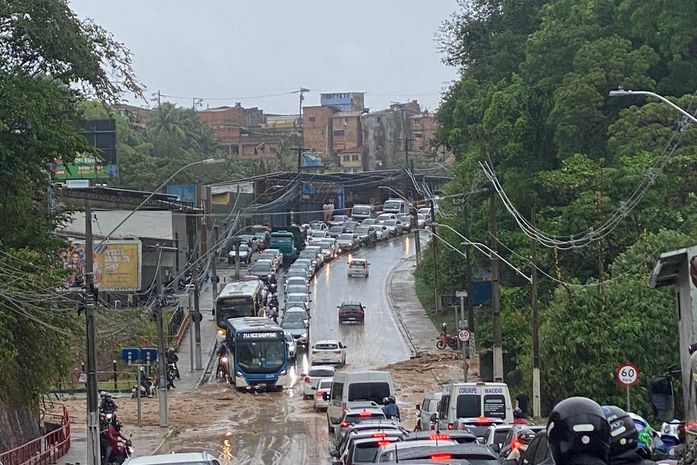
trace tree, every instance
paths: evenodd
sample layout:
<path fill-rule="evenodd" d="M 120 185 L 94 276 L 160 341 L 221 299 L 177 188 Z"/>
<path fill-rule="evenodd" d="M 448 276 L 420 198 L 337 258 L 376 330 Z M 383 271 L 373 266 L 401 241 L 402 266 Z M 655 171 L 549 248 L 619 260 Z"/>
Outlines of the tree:
<path fill-rule="evenodd" d="M 141 89 L 132 72 L 130 52 L 93 22 L 79 20 L 63 0 L 2 0 L 0 4 L 0 219 L 0 271 L 7 278 L 0 293 L 0 370 L 5 375 L 0 382 L 0 402 L 30 406 L 68 370 L 70 335 L 76 333 L 74 311 L 67 311 L 75 305 L 65 296 L 54 292 L 62 287 L 65 273 L 56 253 L 62 243 L 53 232 L 64 216 L 47 208 L 51 165 L 57 157 L 70 161 L 76 152 L 87 148 L 86 142 L 77 131 L 81 118 L 78 103 L 88 94 L 106 102 L 115 102 L 124 91 L 139 93 Z"/>

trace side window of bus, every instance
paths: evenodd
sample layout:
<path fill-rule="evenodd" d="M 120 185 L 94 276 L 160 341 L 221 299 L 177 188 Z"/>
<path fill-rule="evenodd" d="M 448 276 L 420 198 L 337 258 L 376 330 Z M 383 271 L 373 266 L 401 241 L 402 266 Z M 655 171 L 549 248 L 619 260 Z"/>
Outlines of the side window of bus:
<path fill-rule="evenodd" d="M 444 419 L 448 418 L 447 417 L 448 409 L 450 401 L 450 396 L 448 395 L 444 395 L 441 400 L 440 402 L 439 411 L 439 418 Z"/>
<path fill-rule="evenodd" d="M 331 391 L 331 400 L 335 400 L 340 401 L 343 395 L 343 383 L 333 383 Z"/>

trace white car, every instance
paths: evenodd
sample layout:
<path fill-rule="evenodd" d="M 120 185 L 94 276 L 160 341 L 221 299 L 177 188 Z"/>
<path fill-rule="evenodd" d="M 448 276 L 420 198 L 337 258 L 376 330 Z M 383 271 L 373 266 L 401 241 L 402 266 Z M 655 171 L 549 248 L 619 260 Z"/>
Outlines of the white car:
<path fill-rule="evenodd" d="M 317 385 L 322 378 L 333 378 L 335 373 L 335 368 L 330 365 L 319 365 L 310 367 L 304 378 L 302 387 L 303 399 L 312 399 L 317 388 Z"/>
<path fill-rule="evenodd" d="M 313 407 L 316 412 L 322 409 L 326 410 L 329 404 L 329 397 L 331 389 L 332 382 L 333 378 L 322 378 L 318 383 L 315 391 L 314 398 L 314 405 Z"/>
<path fill-rule="evenodd" d="M 307 239 L 308 244 L 312 244 L 329 237 L 327 230 L 312 230 Z"/>
<path fill-rule="evenodd" d="M 378 215 L 377 220 L 378 224 L 383 224 L 385 221 L 390 220 L 396 220 L 396 214 L 392 213 L 385 213 Z"/>
<path fill-rule="evenodd" d="M 301 285 L 307 287 L 307 279 L 303 277 L 296 276 L 294 277 L 290 277 L 285 279 L 284 286 L 284 291 L 288 289 L 289 286 L 297 285 Z"/>
<path fill-rule="evenodd" d="M 316 342 L 311 349 L 311 365 L 322 364 L 335 364 L 339 366 L 344 366 L 346 363 L 346 347 L 340 341 L 334 340 L 322 340 Z"/>
<path fill-rule="evenodd" d="M 295 339 L 291 333 L 287 331 L 284 331 L 288 353 L 289 360 L 293 360 L 296 358 L 297 350 L 297 345 Z"/>

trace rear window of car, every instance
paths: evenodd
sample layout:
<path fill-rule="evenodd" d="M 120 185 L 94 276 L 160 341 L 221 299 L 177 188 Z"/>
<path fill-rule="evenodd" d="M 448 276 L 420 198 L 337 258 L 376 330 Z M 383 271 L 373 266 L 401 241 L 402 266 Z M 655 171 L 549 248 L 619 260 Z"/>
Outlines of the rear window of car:
<path fill-rule="evenodd" d="M 340 310 L 354 312 L 358 312 L 362 311 L 362 308 L 358 305 L 342 305 Z"/>
<path fill-rule="evenodd" d="M 363 462 L 368 463 L 373 463 L 377 455 L 378 448 L 379 446 L 377 441 L 365 443 L 357 444 L 354 450 L 353 459 L 353 463 L 359 463 Z"/>
<path fill-rule="evenodd" d="M 506 439 L 507 434 L 507 430 L 496 430 L 494 434 L 493 443 L 496 444 L 502 445 Z"/>
<path fill-rule="evenodd" d="M 382 404 L 384 398 L 390 396 L 390 388 L 388 382 L 367 382 L 363 383 L 353 383 L 349 385 L 348 394 L 348 401 L 372 401 L 378 404 Z"/>
<path fill-rule="evenodd" d="M 338 345 L 334 343 L 320 343 L 322 344 L 317 344 L 316 343 L 315 348 L 321 350 L 331 350 L 338 349 Z"/>
<path fill-rule="evenodd" d="M 308 376 L 313 377 L 332 377 L 334 376 L 334 372 L 333 370 L 325 369 L 310 369 L 308 373 Z"/>
<path fill-rule="evenodd" d="M 352 268 L 365 268 L 365 262 L 359 261 L 352 261 L 349 266 Z"/>
<path fill-rule="evenodd" d="M 352 414 L 347 414 L 344 419 L 349 423 L 359 422 L 364 421 L 379 419 L 385 419 L 385 415 L 381 412 L 361 412 L 362 414 L 358 413 Z"/>
<path fill-rule="evenodd" d="M 327 381 L 322 381 L 320 384 L 319 388 L 322 389 L 327 389 L 331 388 L 332 382 L 333 381 L 329 380 Z"/>
<path fill-rule="evenodd" d="M 472 394 L 466 394 L 457 396 L 456 415 L 457 418 L 472 418 L 481 416 L 480 409 L 481 411 L 481 399 L 480 395 Z"/>

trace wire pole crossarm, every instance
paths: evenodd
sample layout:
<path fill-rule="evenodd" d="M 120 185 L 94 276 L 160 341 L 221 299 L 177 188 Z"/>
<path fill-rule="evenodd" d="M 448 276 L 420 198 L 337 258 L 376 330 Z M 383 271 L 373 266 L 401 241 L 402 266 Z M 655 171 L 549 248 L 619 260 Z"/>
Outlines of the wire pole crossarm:
<path fill-rule="evenodd" d="M 689 119 L 694 123 L 697 123 L 697 118 L 688 112 L 672 102 L 668 99 L 656 93 L 649 91 L 637 91 L 629 90 L 620 89 L 616 90 L 609 91 L 609 96 L 614 97 L 621 96 L 642 95 L 651 96 L 660 100 L 667 104 L 676 110 Z"/>

